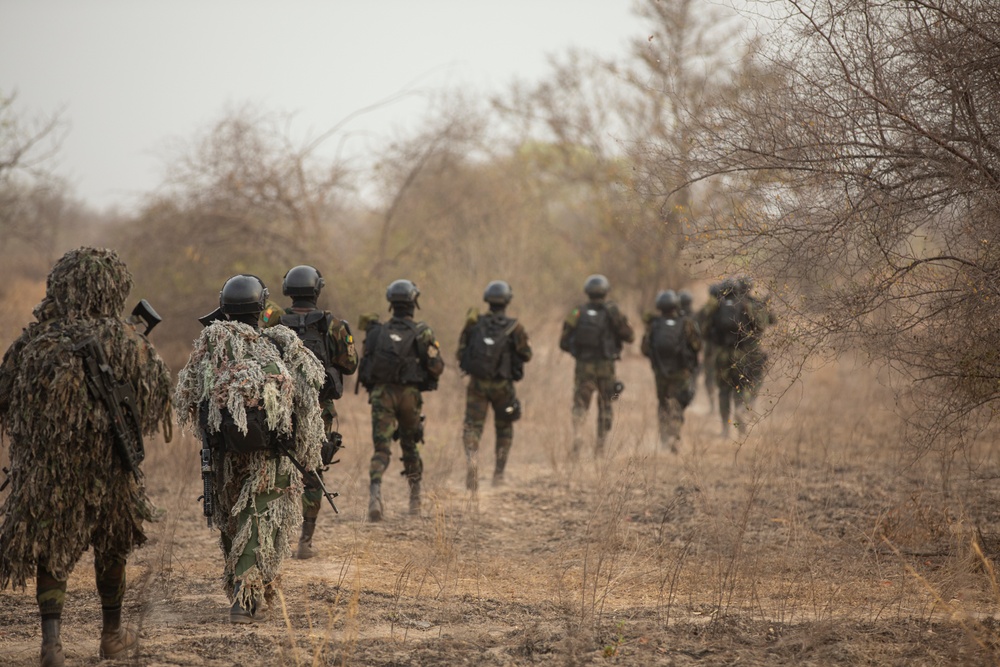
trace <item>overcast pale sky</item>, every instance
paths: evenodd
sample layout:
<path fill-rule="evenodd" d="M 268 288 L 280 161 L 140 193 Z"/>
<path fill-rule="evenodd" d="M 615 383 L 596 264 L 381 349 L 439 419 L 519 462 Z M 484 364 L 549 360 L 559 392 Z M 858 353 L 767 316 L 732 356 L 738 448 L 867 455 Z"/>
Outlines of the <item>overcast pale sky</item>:
<path fill-rule="evenodd" d="M 0 92 L 18 91 L 18 109 L 27 114 L 50 113 L 62 107 L 70 128 L 60 156 L 59 173 L 69 178 L 77 194 L 92 205 L 128 207 L 161 181 L 164 148 L 170 138 L 186 139 L 220 117 L 226 109 L 249 101 L 271 111 L 295 113 L 296 130 L 316 135 L 356 111 L 414 86 L 424 89 L 461 86 L 484 92 L 501 88 L 516 77 L 535 78 L 546 72 L 546 56 L 575 47 L 606 55 L 624 54 L 630 37 L 642 34 L 643 25 L 633 14 L 630 0 L 273 0 L 0 0 Z M 350 130 L 385 136 L 415 110 L 410 101 L 352 120 Z"/>

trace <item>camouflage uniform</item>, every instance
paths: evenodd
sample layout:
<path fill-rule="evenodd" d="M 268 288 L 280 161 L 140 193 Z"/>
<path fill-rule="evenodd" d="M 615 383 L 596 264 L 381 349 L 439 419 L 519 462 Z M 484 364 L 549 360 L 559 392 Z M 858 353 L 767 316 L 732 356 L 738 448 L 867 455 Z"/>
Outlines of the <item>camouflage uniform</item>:
<path fill-rule="evenodd" d="M 715 339 L 715 377 L 718 390 L 718 405 L 724 435 L 728 434 L 731 412 L 738 398 L 745 410 L 751 410 L 766 370 L 767 355 L 761 345 L 761 338 L 767 326 L 774 322 L 774 318 L 764 302 L 751 296 L 743 294 L 735 297 L 746 306 L 750 324 L 746 331 L 742 331 L 738 341 L 730 345 L 721 344 L 713 333 L 713 320 L 720 301 L 710 301 L 704 314 L 707 325 L 706 339 Z M 741 433 L 746 429 L 746 419 L 733 419 Z"/>
<path fill-rule="evenodd" d="M 641 353 L 650 359 L 657 391 L 659 436 L 661 445 L 677 452 L 676 444 L 679 439 L 684 419 L 684 411 L 695 395 L 695 370 L 697 366 L 697 355 L 702 346 L 700 330 L 693 317 L 680 316 L 683 323 L 686 349 L 684 356 L 690 359 L 690 365 L 664 373 L 655 360 L 652 347 L 652 335 L 654 323 L 657 317 L 668 317 L 668 315 L 650 317 L 646 322 L 646 329 L 641 344 Z"/>
<path fill-rule="evenodd" d="M 370 462 L 370 482 L 373 487 L 372 496 L 378 495 L 379 512 L 377 517 L 370 515 L 373 520 L 381 520 L 381 498 L 379 488 L 391 458 L 391 441 L 399 439 L 402 452 L 403 474 L 407 478 L 411 492 L 410 513 L 419 512 L 419 490 L 422 477 L 423 465 L 419 450 L 419 443 L 423 442 L 422 391 L 434 386 L 444 369 L 444 361 L 441 357 L 439 344 L 432 330 L 423 323 L 417 323 L 418 331 L 416 342 L 418 365 L 426 375 L 428 386 L 421 382 L 399 383 L 375 383 L 368 387 L 371 412 L 374 452 Z M 371 354 L 373 342 L 372 326 L 386 326 L 394 320 L 413 322 L 412 315 L 402 316 L 398 314 L 384 324 L 369 319 L 366 323 L 365 354 Z"/>
<path fill-rule="evenodd" d="M 508 418 L 507 408 L 514 409 L 516 398 L 514 381 L 520 377 L 500 377 L 486 379 L 470 376 L 467 388 L 466 407 L 463 428 L 463 444 L 468 463 L 467 474 L 467 486 L 471 491 L 478 487 L 478 449 L 489 407 L 493 408 L 496 437 L 494 483 L 501 483 L 512 443 L 514 419 Z M 527 334 L 522 324 L 517 322 L 508 338 L 510 349 L 506 354 L 515 356 L 520 365 L 531 360 L 532 353 Z M 460 337 L 457 354 L 457 359 L 461 360 L 466 349 L 470 331 L 480 320 L 504 315 L 502 309 L 481 315 L 473 309 L 467 318 Z"/>
<path fill-rule="evenodd" d="M 331 363 L 343 376 L 352 375 L 357 369 L 359 360 L 353 336 L 346 321 L 341 320 L 328 311 L 323 311 L 329 319 L 330 323 L 327 333 L 328 343 L 331 350 Z M 322 470 L 318 469 L 313 474 L 305 476 L 303 481 L 305 488 L 302 496 L 304 525 L 302 538 L 299 542 L 306 544 L 310 549 L 312 536 L 323 499 L 323 495 L 317 475 L 322 476 Z M 270 303 L 261 314 L 261 327 L 266 328 L 278 325 L 283 314 L 306 314 L 316 309 L 314 304 L 303 303 L 286 308 L 282 308 Z M 331 398 L 320 402 L 325 429 L 328 439 L 335 430 L 334 426 L 337 416 L 335 400 Z M 305 556 L 308 549 L 303 550 L 300 545 L 300 552 Z"/>
<path fill-rule="evenodd" d="M 582 444 L 581 430 L 593 395 L 597 393 L 598 414 L 597 435 L 595 450 L 599 455 L 603 451 L 607 435 L 611 428 L 613 419 L 612 406 L 616 385 L 615 362 L 619 357 L 622 344 L 634 342 L 635 335 L 630 323 L 614 302 L 598 299 L 592 299 L 587 303 L 573 309 L 564 320 L 559 348 L 574 355 L 575 360 L 573 405 L 572 409 L 573 425 L 573 455 L 577 454 Z M 603 308 L 607 310 L 610 333 L 616 350 L 604 352 L 598 359 L 574 349 L 573 336 L 580 319 L 581 310 Z"/>
<path fill-rule="evenodd" d="M 318 468 L 324 433 L 317 395 L 326 375 L 323 367 L 292 330 L 280 325 L 263 330 L 242 321 L 219 321 L 202 330 L 189 359 L 179 375 L 175 396 L 181 423 L 192 426 L 212 444 L 214 477 L 213 522 L 221 530 L 220 544 L 224 557 L 223 587 L 235 606 L 255 611 L 261 602 L 270 600 L 283 559 L 290 553 L 289 542 L 301 522 L 301 475 L 287 457 L 275 455 L 273 450 L 244 453 L 220 447 L 223 408 L 230 410 L 236 423 L 246 429 L 247 407 L 263 406 L 271 430 L 290 440 L 290 450 L 306 469 Z"/>
<path fill-rule="evenodd" d="M 120 628 L 121 604 L 125 588 L 125 562 L 132 549 L 146 542 L 142 522 L 153 519 L 154 509 L 146 494 L 143 475 L 128 472 L 115 448 L 112 424 L 106 407 L 88 391 L 83 364 L 73 346 L 93 336 L 102 348 L 114 375 L 133 389 L 142 434 L 151 436 L 162 422 L 169 440 L 170 376 L 166 366 L 144 336 L 120 317 L 132 284 L 132 276 L 113 250 L 81 248 L 65 254 L 49 273 L 45 299 L 33 309 L 35 318 L 7 351 L 0 366 L 0 425 L 10 441 L 10 493 L 0 512 L 0 587 L 24 587 L 27 579 L 37 575 L 37 598 L 43 622 L 43 663 L 63 664 L 59 628 L 69 574 L 84 551 L 93 545 L 98 588 L 105 622 L 100 647 L 102 656 L 116 657 L 136 642 L 136 635 Z"/>
<path fill-rule="evenodd" d="M 703 346 L 701 354 L 701 363 L 696 373 L 704 374 L 704 385 L 709 404 L 710 411 L 714 413 L 718 401 L 717 396 L 717 387 L 716 360 L 718 348 L 707 336 L 703 336 Z M 710 313 L 713 313 L 718 306 L 718 301 L 714 296 L 710 296 L 708 300 L 698 312 L 696 316 L 700 331 L 704 334 L 708 329 Z"/>

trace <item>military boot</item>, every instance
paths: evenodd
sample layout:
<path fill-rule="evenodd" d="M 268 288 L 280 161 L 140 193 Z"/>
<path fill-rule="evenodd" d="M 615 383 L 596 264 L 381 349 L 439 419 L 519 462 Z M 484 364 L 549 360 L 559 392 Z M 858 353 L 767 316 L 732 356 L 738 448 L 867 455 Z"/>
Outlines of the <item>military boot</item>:
<path fill-rule="evenodd" d="M 495 468 L 492 482 L 494 486 L 502 486 L 504 483 L 504 473 L 511 446 L 511 441 L 505 438 L 498 441 L 496 449 Z"/>
<path fill-rule="evenodd" d="M 409 511 L 410 515 L 419 515 L 421 507 L 421 492 L 420 481 L 411 479 L 409 482 L 410 491 L 409 502 Z"/>
<path fill-rule="evenodd" d="M 368 509 L 368 519 L 372 522 L 377 522 L 382 520 L 383 516 L 383 505 L 381 495 L 381 482 L 371 482 L 370 487 L 370 497 Z"/>
<path fill-rule="evenodd" d="M 100 643 L 99 655 L 103 659 L 116 659 L 125 656 L 128 651 L 136 646 L 138 642 L 138 635 L 134 630 L 122 627 L 121 620 L 121 606 L 108 608 L 102 607 L 103 628 Z"/>
<path fill-rule="evenodd" d="M 312 547 L 312 541 L 316 526 L 316 519 L 303 519 L 302 529 L 295 558 L 302 559 L 308 559 L 313 557 L 318 554 Z"/>
<path fill-rule="evenodd" d="M 43 618 L 41 622 L 42 626 L 42 643 L 40 655 L 40 663 L 42 667 L 63 667 L 65 660 L 64 653 L 60 638 L 61 618 Z"/>

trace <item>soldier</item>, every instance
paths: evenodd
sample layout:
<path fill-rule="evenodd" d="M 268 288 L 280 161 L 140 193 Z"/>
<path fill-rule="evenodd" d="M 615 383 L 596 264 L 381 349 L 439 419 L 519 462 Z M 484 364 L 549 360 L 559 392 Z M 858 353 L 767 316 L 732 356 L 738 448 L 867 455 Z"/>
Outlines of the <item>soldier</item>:
<path fill-rule="evenodd" d="M 611 401 L 618 396 L 622 388 L 615 375 L 615 361 L 619 358 L 623 343 L 633 343 L 635 334 L 625 315 L 621 313 L 616 304 L 606 299 L 611 284 L 604 275 L 594 274 L 585 280 L 584 291 L 589 298 L 588 302 L 573 309 L 564 321 L 559 347 L 573 356 L 575 360 L 573 410 L 573 436 L 572 455 L 577 456 L 582 442 L 581 430 L 593 393 L 597 392 L 598 420 L 595 452 L 598 456 L 603 453 L 607 434 L 611 428 L 613 419 Z"/>
<path fill-rule="evenodd" d="M 178 380 L 175 395 L 181 422 L 195 428 L 210 454 L 206 515 L 221 531 L 220 545 L 224 556 L 224 588 L 231 601 L 230 622 L 251 623 L 266 619 L 262 603 L 271 601 L 282 560 L 291 553 L 290 542 L 301 521 L 302 470 L 315 470 L 320 464 L 320 451 L 325 436 L 318 395 L 326 376 L 324 368 L 293 331 L 281 325 L 261 330 L 257 326 L 269 292 L 260 279 L 254 275 L 242 274 L 227 279 L 220 293 L 220 318 L 204 327 Z"/>
<path fill-rule="evenodd" d="M 142 435 L 152 435 L 162 422 L 167 441 L 170 433 L 170 373 L 145 337 L 122 317 L 122 309 L 132 286 L 132 275 L 113 250 L 83 247 L 66 253 L 53 267 L 47 279 L 46 297 L 33 310 L 34 319 L 7 351 L 0 366 L 0 426 L 10 440 L 10 493 L 0 512 L 0 588 L 23 586 L 34 575 L 42 628 L 41 665 L 58 666 L 65 664 L 60 629 L 68 577 L 83 552 L 92 546 L 103 621 L 99 650 L 101 658 L 122 658 L 139 642 L 137 633 L 121 624 L 122 603 L 126 586 L 126 561 L 132 550 L 147 541 L 142 522 L 152 520 L 156 511 L 146 494 L 140 463 L 143 457 Z"/>
<path fill-rule="evenodd" d="M 761 348 L 760 339 L 765 329 L 773 320 L 761 301 L 748 298 L 748 287 L 741 287 L 734 279 L 726 279 L 720 284 L 718 301 L 710 304 L 705 312 L 706 336 L 716 347 L 715 371 L 718 390 L 719 415 L 722 421 L 722 436 L 729 436 L 731 408 L 738 399 L 747 412 L 751 409 L 765 370 L 767 356 Z M 740 418 L 733 420 L 741 434 L 746 431 L 746 418 Z"/>
<path fill-rule="evenodd" d="M 698 325 L 692 317 L 683 314 L 678 296 L 673 290 L 665 290 L 658 294 L 655 305 L 660 314 L 650 319 L 641 343 L 641 352 L 650 359 L 654 375 L 658 402 L 659 433 L 661 446 L 676 454 L 684 418 L 684 411 L 695 395 L 694 370 L 697 366 L 697 356 L 702 344 Z"/>
<path fill-rule="evenodd" d="M 714 312 L 718 305 L 722 283 L 718 282 L 709 285 L 709 298 L 696 315 L 698 324 L 703 337 L 703 344 L 701 368 L 704 375 L 704 384 L 706 395 L 708 399 L 710 412 L 716 412 L 718 382 L 715 368 L 717 347 L 707 335 L 709 313 Z"/>
<path fill-rule="evenodd" d="M 457 355 L 461 369 L 470 376 L 467 392 L 466 409 L 463 430 L 463 442 L 467 463 L 466 487 L 471 491 L 478 490 L 478 449 L 488 409 L 492 404 L 496 432 L 494 486 L 502 484 L 506 464 L 512 444 L 513 424 L 521 415 L 521 407 L 513 384 L 523 378 L 523 365 L 531 359 L 532 353 L 525 328 L 517 320 L 506 316 L 506 308 L 512 298 L 512 289 L 506 281 L 491 281 L 486 287 L 483 298 L 489 306 L 489 313 L 481 314 L 475 309 L 471 309 L 460 337 Z"/>
<path fill-rule="evenodd" d="M 312 266 L 300 265 L 289 270 L 283 278 L 282 294 L 292 298 L 292 305 L 285 310 L 268 303 L 261 316 L 262 327 L 267 328 L 279 323 L 291 328 L 324 365 L 326 380 L 320 392 L 320 402 L 326 435 L 321 456 L 323 467 L 304 476 L 303 511 L 303 522 L 296 555 L 300 559 L 308 559 L 317 554 L 311 545 L 323 496 L 320 485 L 322 474 L 341 446 L 341 435 L 333 428 L 337 415 L 335 403 L 343 394 L 343 376 L 354 374 L 358 365 L 358 357 L 349 324 L 329 312 L 318 308 L 317 302 L 325 282 L 319 271 Z"/>
<path fill-rule="evenodd" d="M 429 326 L 413 319 L 420 292 L 411 281 L 403 279 L 392 282 L 385 293 L 393 315 L 385 324 L 367 319 L 363 354 L 359 369 L 359 381 L 368 389 L 371 408 L 374 451 L 370 465 L 370 495 L 368 515 L 370 521 L 381 521 L 384 514 L 381 492 L 382 477 L 390 462 L 392 440 L 398 438 L 402 451 L 403 473 L 407 478 L 410 490 L 409 511 L 411 515 L 419 515 L 421 503 L 421 482 L 423 466 L 418 447 L 423 438 L 422 392 L 436 389 L 438 380 L 444 369 L 444 361 L 441 357 L 439 344 Z"/>

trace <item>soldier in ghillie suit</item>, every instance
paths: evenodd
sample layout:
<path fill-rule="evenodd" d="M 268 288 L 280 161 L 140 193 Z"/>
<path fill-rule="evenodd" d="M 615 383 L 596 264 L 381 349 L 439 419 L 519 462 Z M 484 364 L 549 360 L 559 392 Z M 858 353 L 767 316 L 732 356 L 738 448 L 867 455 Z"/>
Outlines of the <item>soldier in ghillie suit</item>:
<path fill-rule="evenodd" d="M 370 493 L 368 515 L 370 521 L 381 521 L 384 514 L 381 492 L 382 477 L 391 459 L 391 440 L 399 438 L 402 454 L 403 472 L 409 484 L 409 513 L 418 516 L 421 505 L 421 485 L 423 466 L 418 444 L 423 442 L 422 392 L 434 390 L 444 369 L 438 342 L 429 326 L 413 319 L 420 292 L 410 280 L 400 279 L 390 284 L 385 294 L 393 315 L 385 324 L 366 316 L 364 324 L 366 334 L 363 353 L 359 368 L 359 381 L 368 389 L 371 408 L 374 451 L 370 464 Z"/>
<path fill-rule="evenodd" d="M 659 434 L 661 446 L 676 454 L 684 418 L 684 411 L 695 395 L 694 372 L 698 364 L 698 353 L 702 345 L 701 336 L 696 321 L 682 311 L 679 296 L 672 290 L 665 290 L 658 294 L 655 305 L 660 314 L 649 318 L 646 323 L 646 330 L 641 343 L 641 353 L 650 359 L 655 380 L 658 403 Z"/>
<path fill-rule="evenodd" d="M 310 265 L 300 265 L 289 270 L 283 278 L 282 294 L 293 299 L 289 308 L 279 308 L 268 304 L 261 316 L 262 327 L 267 328 L 280 323 L 291 328 L 324 366 L 326 378 L 319 395 L 326 436 L 322 451 L 322 467 L 304 476 L 303 511 L 303 522 L 296 555 L 300 559 L 307 559 L 316 555 L 312 542 L 323 496 L 320 484 L 323 473 L 341 446 L 341 437 L 334 427 L 337 417 L 335 401 L 343 395 L 343 376 L 354 374 L 359 361 L 352 333 L 347 322 L 318 307 L 317 302 L 325 282 L 319 271 Z"/>
<path fill-rule="evenodd" d="M 461 369 L 469 375 L 463 433 L 463 441 L 467 464 L 466 486 L 471 491 L 478 490 L 478 449 L 489 406 L 493 407 L 496 438 L 493 482 L 495 486 L 503 483 L 504 471 L 512 444 L 513 424 L 521 415 L 521 407 L 516 395 L 514 383 L 523 378 L 523 365 L 531 359 L 532 352 L 526 332 L 522 324 L 506 315 L 506 308 L 512 298 L 512 289 L 506 281 L 493 281 L 487 285 L 483 298 L 489 306 L 489 313 L 481 314 L 475 309 L 470 310 L 460 337 L 457 355 Z"/>
<path fill-rule="evenodd" d="M 25 586 L 26 580 L 34 575 L 42 628 L 41 665 L 64 665 L 60 631 L 67 579 L 83 552 L 93 545 L 97 588 L 101 599 L 103 624 L 99 651 L 103 658 L 121 658 L 138 643 L 137 633 L 121 624 L 127 556 L 146 541 L 142 522 L 153 519 L 154 509 L 145 491 L 142 473 L 137 466 L 142 457 L 141 435 L 153 435 L 161 423 L 168 438 L 170 419 L 170 378 L 168 369 L 146 339 L 121 314 L 132 285 L 131 273 L 113 250 L 82 248 L 66 253 L 49 273 L 45 298 L 33 309 L 35 319 L 6 352 L 0 370 L 0 426 L 10 441 L 11 491 L 0 513 L 0 588 Z M 116 397 L 131 396 L 133 409 L 127 415 L 128 443 L 118 444 L 109 411 L 121 407 L 116 403 L 110 407 L 90 393 L 84 348 L 88 342 L 103 353 L 109 370 L 104 374 Z"/>
<path fill-rule="evenodd" d="M 630 323 L 614 302 L 606 299 L 611 285 L 605 276 L 597 274 L 588 277 L 583 287 L 590 301 L 573 309 L 564 321 L 559 347 L 573 356 L 575 361 L 573 406 L 572 410 L 573 426 L 572 456 L 577 456 L 582 443 L 581 429 L 593 394 L 597 392 L 598 418 L 595 454 L 602 455 L 613 420 L 612 401 L 622 389 L 615 376 L 615 361 L 619 359 L 623 344 L 634 342 L 635 335 Z"/>
<path fill-rule="evenodd" d="M 767 355 L 761 345 L 761 338 L 766 328 L 775 321 L 765 302 L 750 295 L 752 285 L 748 279 L 726 279 L 720 284 L 718 300 L 709 302 L 704 312 L 705 336 L 716 347 L 715 358 L 715 372 L 718 391 L 719 412 L 722 424 L 722 436 L 728 436 L 732 409 L 737 401 L 741 403 L 745 413 L 751 410 L 766 369 Z M 731 419 L 741 433 L 745 432 L 748 419 L 744 416 Z"/>
<path fill-rule="evenodd" d="M 224 567 L 223 586 L 231 601 L 230 622 L 251 623 L 266 618 L 261 605 L 271 600 L 283 559 L 291 554 L 290 543 L 301 523 L 302 476 L 292 460 L 277 449 L 285 449 L 308 471 L 320 466 L 320 452 L 324 437 L 318 392 L 324 381 L 325 370 L 292 330 L 280 325 L 260 331 L 258 323 L 268 292 L 258 277 L 244 274 L 229 278 L 220 294 L 221 317 L 203 329 L 184 369 L 180 372 L 174 398 L 181 423 L 197 431 L 211 456 L 210 522 L 220 528 Z"/>

